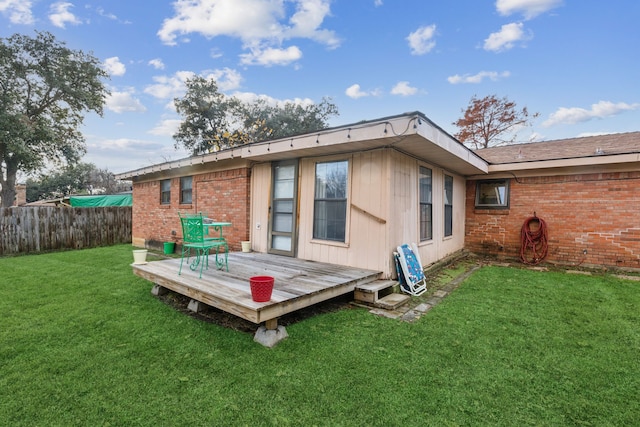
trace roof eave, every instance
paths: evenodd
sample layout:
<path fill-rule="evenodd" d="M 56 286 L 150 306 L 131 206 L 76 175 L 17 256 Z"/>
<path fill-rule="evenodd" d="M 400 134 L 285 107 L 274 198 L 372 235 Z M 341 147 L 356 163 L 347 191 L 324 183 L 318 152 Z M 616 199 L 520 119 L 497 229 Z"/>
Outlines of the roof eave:
<path fill-rule="evenodd" d="M 489 167 L 485 161 L 440 128 L 419 112 L 415 112 L 333 128 L 320 130 L 316 132 L 275 140 L 252 143 L 215 152 L 150 166 L 115 175 L 117 179 L 129 179 L 176 169 L 218 161 L 227 161 L 233 159 L 242 159 L 254 162 L 273 161 L 305 157 L 329 155 L 391 147 L 427 162 L 431 162 L 454 172 L 464 175 L 487 173 Z"/>

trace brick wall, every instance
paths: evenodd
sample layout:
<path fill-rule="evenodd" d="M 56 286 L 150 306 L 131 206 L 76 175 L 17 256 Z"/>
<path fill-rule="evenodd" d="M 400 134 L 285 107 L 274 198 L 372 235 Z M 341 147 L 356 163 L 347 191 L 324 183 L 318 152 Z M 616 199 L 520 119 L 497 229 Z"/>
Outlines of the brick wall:
<path fill-rule="evenodd" d="M 133 184 L 133 221 L 132 232 L 134 245 L 152 247 L 161 249 L 164 241 L 180 243 L 182 235 L 178 212 L 202 212 L 214 220 L 231 222 L 233 226 L 223 229 L 231 251 L 241 249 L 240 241 L 249 239 L 250 169 L 246 168 L 193 175 L 191 204 L 180 204 L 180 178 L 171 178 L 171 203 L 167 205 L 160 204 L 160 180 Z"/>
<path fill-rule="evenodd" d="M 618 172 L 608 173 L 510 179 L 510 209 L 503 210 L 475 209 L 475 180 L 468 180 L 466 191 L 466 226 L 465 247 L 473 252 L 520 258 L 520 233 L 524 221 L 535 214 L 547 224 L 549 252 L 546 261 L 567 265 L 598 266 L 628 268 L 640 268 L 640 172 Z"/>

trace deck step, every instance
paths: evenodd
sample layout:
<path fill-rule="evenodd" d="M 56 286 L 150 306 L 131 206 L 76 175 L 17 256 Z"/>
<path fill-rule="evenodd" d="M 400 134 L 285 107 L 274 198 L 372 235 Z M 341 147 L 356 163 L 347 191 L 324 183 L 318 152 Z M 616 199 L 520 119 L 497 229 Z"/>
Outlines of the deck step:
<path fill-rule="evenodd" d="M 396 293 L 393 293 L 381 298 L 377 300 L 374 304 L 377 307 L 389 310 L 394 310 L 403 305 L 410 300 L 411 297 L 409 295 Z"/>
<path fill-rule="evenodd" d="M 366 283 L 357 285 L 354 291 L 354 297 L 355 301 L 385 308 L 377 304 L 382 300 L 388 296 L 393 295 L 400 295 L 393 293 L 393 287 L 398 285 L 398 282 L 393 280 L 376 280 Z M 391 297 L 390 300 L 395 297 Z M 402 302 L 403 304 L 406 300 Z"/>

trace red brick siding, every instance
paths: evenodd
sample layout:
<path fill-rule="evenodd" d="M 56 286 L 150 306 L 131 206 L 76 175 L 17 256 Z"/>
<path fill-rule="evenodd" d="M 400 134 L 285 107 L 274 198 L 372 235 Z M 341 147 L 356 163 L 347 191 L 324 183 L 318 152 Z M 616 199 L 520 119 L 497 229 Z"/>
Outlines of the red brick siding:
<path fill-rule="evenodd" d="M 535 214 L 547 223 L 549 251 L 546 261 L 569 265 L 576 265 L 630 268 L 640 268 L 640 172 L 609 173 L 510 179 L 510 208 L 506 210 L 475 209 L 476 180 L 468 180 L 466 191 L 466 224 L 465 247 L 472 252 L 493 254 L 519 258 L 521 228 L 525 220 Z"/>
<path fill-rule="evenodd" d="M 181 243 L 182 232 L 177 212 L 204 212 L 209 217 L 221 221 L 231 222 L 233 226 L 223 229 L 231 250 L 240 250 L 240 241 L 249 239 L 250 185 L 250 168 L 242 168 L 232 170 L 202 174 L 193 176 L 192 191 L 192 204 L 184 205 L 179 203 L 180 187 L 180 178 L 171 178 L 171 204 L 167 205 L 160 205 L 160 180 L 133 184 L 133 239 L 145 239 L 147 246 L 160 248 L 163 242 L 172 241 Z"/>

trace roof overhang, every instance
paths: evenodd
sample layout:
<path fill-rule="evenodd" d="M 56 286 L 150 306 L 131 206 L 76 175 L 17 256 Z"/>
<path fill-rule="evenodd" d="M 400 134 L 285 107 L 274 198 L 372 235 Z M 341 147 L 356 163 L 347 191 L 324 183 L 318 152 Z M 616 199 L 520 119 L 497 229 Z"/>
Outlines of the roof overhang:
<path fill-rule="evenodd" d="M 489 166 L 488 172 L 491 177 L 515 176 L 542 176 L 570 174 L 592 173 L 606 171 L 636 171 L 640 170 L 640 153 L 631 153 L 627 154 L 622 154 L 582 157 L 577 158 L 561 159 L 538 161 L 491 164 Z M 482 179 L 488 177 L 485 175 L 480 175 L 476 176 L 470 176 L 471 179 Z"/>
<path fill-rule="evenodd" d="M 301 158 L 316 157 L 391 148 L 422 161 L 441 167 L 446 170 L 465 176 L 488 173 L 488 165 L 485 161 L 420 113 L 416 112 L 381 119 L 321 130 L 317 132 L 276 140 L 252 143 L 219 151 L 159 164 L 115 175 L 119 179 L 129 179 L 158 174 L 164 171 L 186 168 L 192 168 L 194 164 L 203 166 L 211 162 L 227 162 L 241 159 L 253 162 L 265 162 Z"/>

